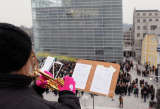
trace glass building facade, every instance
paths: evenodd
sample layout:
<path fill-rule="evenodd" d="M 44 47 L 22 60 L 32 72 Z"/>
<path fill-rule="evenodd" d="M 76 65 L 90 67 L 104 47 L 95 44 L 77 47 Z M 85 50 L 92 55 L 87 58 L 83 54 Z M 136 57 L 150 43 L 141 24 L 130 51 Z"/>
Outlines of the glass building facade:
<path fill-rule="evenodd" d="M 117 62 L 122 60 L 123 56 L 123 48 L 122 17 L 122 0 L 32 0 L 33 30 L 35 50 L 38 51 L 45 51 L 57 54 L 79 58 L 83 59 L 100 60 L 111 62 Z"/>

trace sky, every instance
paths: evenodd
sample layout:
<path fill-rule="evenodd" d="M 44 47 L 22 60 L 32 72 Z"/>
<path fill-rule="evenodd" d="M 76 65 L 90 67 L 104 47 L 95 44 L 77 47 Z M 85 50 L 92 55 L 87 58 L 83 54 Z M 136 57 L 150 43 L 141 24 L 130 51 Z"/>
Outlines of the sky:
<path fill-rule="evenodd" d="M 32 25 L 32 15 L 31 4 L 31 0 L 0 0 L 0 22 L 5 22 L 14 24 L 18 26 L 23 25 L 29 27 L 33 26 Z M 133 20 L 133 12 L 135 8 L 138 9 L 156 9 L 160 10 L 160 0 L 122 0 L 123 4 L 123 23 L 125 23 L 132 24 Z"/>

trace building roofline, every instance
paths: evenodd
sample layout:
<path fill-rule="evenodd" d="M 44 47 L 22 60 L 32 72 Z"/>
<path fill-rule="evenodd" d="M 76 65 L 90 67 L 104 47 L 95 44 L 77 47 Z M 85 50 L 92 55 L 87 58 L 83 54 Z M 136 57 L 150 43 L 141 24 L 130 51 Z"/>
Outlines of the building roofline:
<path fill-rule="evenodd" d="M 134 10 L 137 12 L 160 12 L 159 10 Z"/>

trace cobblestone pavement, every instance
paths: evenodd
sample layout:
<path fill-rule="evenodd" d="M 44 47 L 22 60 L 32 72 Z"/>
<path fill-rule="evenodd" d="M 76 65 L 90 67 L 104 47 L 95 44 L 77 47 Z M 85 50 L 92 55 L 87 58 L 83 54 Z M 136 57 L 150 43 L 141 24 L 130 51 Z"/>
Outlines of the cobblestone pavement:
<path fill-rule="evenodd" d="M 102 96 L 94 96 L 94 109 L 120 109 L 119 106 L 118 96 L 117 95 L 113 98 L 115 99 L 113 100 L 110 98 Z M 148 109 L 148 106 L 149 102 L 148 100 L 145 104 L 141 98 L 137 98 L 132 95 L 130 96 L 125 96 L 124 99 L 124 105 L 123 109 Z M 92 97 L 88 94 L 86 92 L 81 98 L 80 96 L 80 101 L 82 109 L 93 109 L 93 98 L 90 98 Z M 58 97 L 59 96 L 55 96 L 51 93 L 47 94 L 48 95 L 44 94 L 45 99 L 49 100 L 50 101 L 57 101 Z"/>

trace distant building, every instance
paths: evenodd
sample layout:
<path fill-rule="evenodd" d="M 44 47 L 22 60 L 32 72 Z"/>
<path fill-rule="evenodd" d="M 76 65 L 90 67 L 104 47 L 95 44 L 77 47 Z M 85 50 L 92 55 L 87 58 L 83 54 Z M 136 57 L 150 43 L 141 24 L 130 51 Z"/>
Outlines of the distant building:
<path fill-rule="evenodd" d="M 123 37 L 122 14 L 122 0 L 32 0 L 33 30 L 35 49 L 38 52 L 49 52 L 62 55 L 85 59 L 98 60 L 113 62 L 120 62 L 123 58 Z"/>
<path fill-rule="evenodd" d="M 157 50 L 158 44 L 158 39 L 156 35 L 146 35 L 142 42 L 142 50 L 141 63 L 143 64 L 147 63 L 151 65 L 152 67 L 154 65 L 156 68 L 158 63 L 159 65 L 159 59 Z"/>
<path fill-rule="evenodd" d="M 129 30 L 124 32 L 124 39 L 123 43 L 124 41 L 123 48 L 124 56 L 127 57 L 134 57 L 135 56 L 134 49 L 134 45 L 133 47 L 134 43 L 134 39 L 132 29 L 131 27 Z"/>
<path fill-rule="evenodd" d="M 154 31 L 158 28 L 160 28 L 160 11 L 158 10 L 134 10 L 133 20 L 133 24 L 134 40 L 134 47 L 136 54 L 137 59 L 140 60 L 141 58 L 141 54 L 142 42 L 143 38 L 147 35 L 145 34 L 152 34 L 156 35 L 158 34 Z"/>

